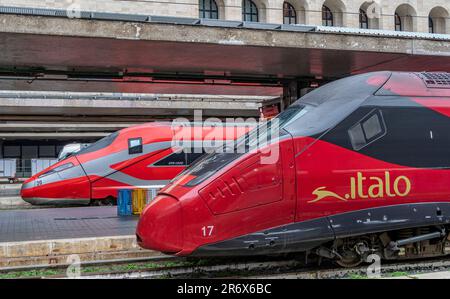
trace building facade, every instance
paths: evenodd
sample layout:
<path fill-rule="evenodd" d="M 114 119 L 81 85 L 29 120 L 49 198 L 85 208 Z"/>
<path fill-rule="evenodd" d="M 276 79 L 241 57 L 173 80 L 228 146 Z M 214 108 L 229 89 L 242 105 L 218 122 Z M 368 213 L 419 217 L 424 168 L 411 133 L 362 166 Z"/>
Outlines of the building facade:
<path fill-rule="evenodd" d="M 294 83 L 293 87 L 273 83 L 264 85 L 252 81 L 273 66 L 272 71 L 267 71 L 272 79 L 307 75 L 319 80 L 326 70 L 332 79 L 342 74 L 348 74 L 364 60 L 378 64 L 385 59 L 375 57 L 376 50 L 353 57 L 358 52 L 365 52 L 370 45 L 361 42 L 362 47 L 348 48 L 338 53 L 343 54 L 340 72 L 335 69 L 338 45 L 329 45 L 326 39 L 320 39 L 316 44 L 336 50 L 328 52 L 312 51 L 292 42 L 297 40 L 297 33 L 280 33 L 244 30 L 240 33 L 261 37 L 264 45 L 256 43 L 251 47 L 243 42 L 239 43 L 225 25 L 216 36 L 226 39 L 217 41 L 214 52 L 207 44 L 191 41 L 199 38 L 194 34 L 182 46 L 175 43 L 139 40 L 140 30 L 146 32 L 144 25 L 128 24 L 120 19 L 114 22 L 71 20 L 83 11 L 174 17 L 256 22 L 278 24 L 295 24 L 450 34 L 450 0 L 378 0 L 374 2 L 362 0 L 39 0 L 0 0 L 0 6 L 9 7 L 61 9 L 68 11 L 59 24 L 54 17 L 30 17 L 30 22 L 23 22 L 31 34 L 23 34 L 23 28 L 14 33 L 0 32 L 0 42 L 3 46 L 3 67 L 11 72 L 0 75 L 0 179 L 5 176 L 6 165 L 13 165 L 18 177 L 27 177 L 37 171 L 35 166 L 53 162 L 62 148 L 67 143 L 90 143 L 114 131 L 139 123 L 170 118 L 176 115 L 186 117 L 195 109 L 202 109 L 206 116 L 223 117 L 232 116 L 257 117 L 259 104 L 265 101 L 254 96 L 272 99 L 287 95 L 292 98 L 298 98 L 300 88 Z M 231 70 L 240 76 L 255 72 L 250 81 L 232 85 L 227 77 Z M 86 30 L 90 35 L 110 27 L 118 30 L 100 37 L 80 38 L 71 34 Z M 173 76 L 174 71 L 186 72 L 186 78 L 181 76 L 176 83 L 165 78 L 166 72 Z M 32 39 L 35 31 L 56 23 L 49 33 L 40 34 L 38 39 Z M 392 61 L 391 52 L 397 52 L 400 43 L 395 42 L 386 54 L 386 61 Z M 178 34 L 187 34 L 195 28 L 180 25 Z M 439 48 L 439 66 L 447 66 L 441 58 L 445 49 Z M 5 14 L 2 24 L 11 26 L 10 15 Z M 188 53 L 186 60 L 175 55 L 184 50 Z M 17 66 L 31 72 L 16 73 Z M 371 46 L 381 43 L 377 35 Z M 273 49 L 280 42 L 286 42 L 278 49 Z M 416 51 L 406 51 L 406 57 Z M 190 73 L 192 68 L 196 69 L 195 76 Z M 341 42 L 340 38 L 330 39 L 335 42 Z M 230 52 L 222 54 L 217 48 Z M 210 55 L 210 51 L 224 56 Z M 187 50 L 189 42 L 195 45 Z M 80 68 L 70 73 L 74 66 Z M 220 30 L 213 26 L 209 30 Z M 61 51 L 57 46 L 65 45 Z M 162 68 L 169 61 L 169 67 Z M 112 72 L 103 75 L 104 70 Z M 21 16 L 17 20 L 29 18 Z M 90 71 L 92 76 L 85 75 Z"/>
<path fill-rule="evenodd" d="M 369 29 L 373 29 L 438 33 L 445 34 L 450 33 L 450 1 L 446 0 L 379 0 L 375 1 L 359 0 L 204 0 L 64 0 L 47 0 L 43 1 L 27 0 L 1 0 L 0 5 L 13 6 L 68 9 L 75 15 L 78 10 L 155 15 L 194 18 L 207 18 L 224 20 L 247 21 L 282 24 L 297 24 L 335 26 Z"/>

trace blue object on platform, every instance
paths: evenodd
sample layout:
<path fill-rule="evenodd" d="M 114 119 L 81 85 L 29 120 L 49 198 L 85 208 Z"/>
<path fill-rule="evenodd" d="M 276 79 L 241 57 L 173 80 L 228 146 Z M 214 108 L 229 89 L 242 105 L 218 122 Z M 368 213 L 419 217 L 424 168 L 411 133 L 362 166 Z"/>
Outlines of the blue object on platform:
<path fill-rule="evenodd" d="M 131 216 L 132 214 L 132 190 L 128 189 L 121 189 L 123 190 L 119 190 L 118 194 L 117 207 L 117 212 L 118 216 Z"/>

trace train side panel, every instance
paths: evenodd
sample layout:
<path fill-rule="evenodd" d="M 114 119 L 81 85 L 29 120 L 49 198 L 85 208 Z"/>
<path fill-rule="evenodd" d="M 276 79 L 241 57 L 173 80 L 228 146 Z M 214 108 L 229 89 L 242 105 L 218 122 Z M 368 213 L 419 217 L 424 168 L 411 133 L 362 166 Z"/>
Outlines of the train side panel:
<path fill-rule="evenodd" d="M 168 185 L 160 194 L 160 198 L 155 201 L 167 201 L 171 198 L 182 196 L 183 200 L 179 202 L 182 213 L 182 226 L 180 230 L 183 236 L 182 250 L 176 254 L 186 255 L 203 246 L 196 254 L 206 255 L 215 254 L 239 255 L 246 251 L 276 250 L 284 250 L 286 245 L 282 237 L 263 238 L 257 242 L 231 242 L 226 241 L 251 232 L 289 224 L 294 222 L 296 201 L 295 192 L 295 169 L 292 138 L 288 136 L 280 144 L 276 143 L 273 147 L 273 152 L 276 156 L 275 163 L 265 163 L 267 156 L 258 152 L 238 160 L 227 166 L 222 176 L 212 181 L 206 181 L 199 186 L 200 189 Z M 138 235 L 147 236 L 152 230 L 152 223 L 157 220 L 157 214 L 153 215 L 151 211 L 157 211 L 151 203 L 143 213 L 146 220 L 138 228 Z M 173 250 L 172 246 L 166 246 L 172 243 L 173 236 L 160 237 L 161 243 L 151 245 L 162 251 Z M 170 192 L 173 187 L 178 193 Z"/>
<path fill-rule="evenodd" d="M 174 177 L 187 167 L 187 162 L 183 154 L 174 153 L 172 149 L 168 148 L 163 150 L 140 157 L 133 161 L 127 160 L 126 163 L 121 162 L 111 165 L 110 168 L 116 171 L 104 177 L 98 177 L 92 184 L 92 199 L 117 198 L 118 190 L 125 188 L 135 188 L 141 186 L 164 186 Z"/>
<path fill-rule="evenodd" d="M 190 164 L 205 152 L 199 151 L 193 148 L 190 152 L 174 152 L 172 147 L 174 142 L 188 143 L 194 146 L 195 142 L 201 145 L 203 141 L 207 144 L 214 144 L 214 141 L 233 140 L 248 131 L 249 127 L 201 127 L 185 128 L 177 131 L 168 126 L 156 128 L 152 134 L 148 134 L 148 130 L 133 130 L 123 132 L 111 147 L 121 150 L 108 152 L 103 156 L 88 160 L 82 164 L 92 183 L 92 199 L 117 198 L 118 189 L 157 186 L 164 186 Z"/>
<path fill-rule="evenodd" d="M 350 77 L 331 83 L 308 94 L 280 115 L 281 129 L 292 137 L 292 143 L 280 138 L 281 160 L 273 165 L 259 167 L 251 151 L 242 155 L 226 156 L 220 153 L 206 157 L 161 191 L 158 197 L 145 210 L 138 223 L 137 234 L 139 246 L 179 255 L 248 255 L 305 251 L 335 261 L 341 266 L 352 267 L 366 261 L 374 253 L 387 260 L 449 255 L 450 191 L 450 85 L 441 83 L 443 78 L 450 82 L 450 74 L 412 73 L 398 73 L 382 72 Z M 278 184 L 281 175 L 284 187 Z M 175 231 L 172 224 L 181 228 Z"/>
<path fill-rule="evenodd" d="M 425 106 L 410 98 L 404 97 L 374 97 L 326 134 L 319 139 L 312 137 L 300 137 L 296 139 L 296 145 L 313 144 L 305 152 L 297 156 L 298 200 L 296 221 L 303 221 L 347 213 L 349 219 L 355 216 L 352 212 L 366 210 L 367 218 L 360 221 L 370 220 L 370 211 L 379 208 L 422 203 L 450 202 L 450 191 L 448 187 L 450 180 L 450 156 L 448 150 L 450 146 L 450 119 L 446 113 L 442 113 L 450 101 L 448 98 L 432 99 Z M 390 215 L 389 208 L 384 210 L 387 226 L 395 219 L 394 212 Z M 438 109 L 431 104 L 436 102 L 440 104 Z M 419 212 L 416 217 L 424 217 Z"/>

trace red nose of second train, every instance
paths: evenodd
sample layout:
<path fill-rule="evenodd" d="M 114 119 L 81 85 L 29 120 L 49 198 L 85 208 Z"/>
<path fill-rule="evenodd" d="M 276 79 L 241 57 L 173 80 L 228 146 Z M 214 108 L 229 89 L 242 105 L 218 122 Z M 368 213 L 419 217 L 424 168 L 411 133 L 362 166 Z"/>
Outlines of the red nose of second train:
<path fill-rule="evenodd" d="M 152 203 L 144 209 L 139 221 L 136 232 L 138 243 L 141 247 L 166 253 L 175 254 L 183 249 L 182 220 L 182 209 L 179 201 L 173 197 L 164 195 L 157 196 Z"/>
<path fill-rule="evenodd" d="M 74 156 L 63 161 L 59 162 L 28 179 L 22 186 L 21 193 L 21 197 L 27 202 L 38 205 L 45 204 L 59 205 L 72 204 L 85 204 L 90 202 L 90 182 L 81 166 Z"/>

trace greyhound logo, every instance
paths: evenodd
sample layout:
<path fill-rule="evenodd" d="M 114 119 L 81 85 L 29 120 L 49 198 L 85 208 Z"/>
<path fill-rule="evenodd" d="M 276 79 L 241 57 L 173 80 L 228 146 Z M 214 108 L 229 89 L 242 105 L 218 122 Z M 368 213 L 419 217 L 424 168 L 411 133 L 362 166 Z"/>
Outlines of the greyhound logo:
<path fill-rule="evenodd" d="M 309 203 L 315 203 L 325 198 L 330 197 L 336 198 L 343 201 L 347 201 L 348 200 L 344 198 L 333 192 L 326 190 L 326 187 L 320 187 L 318 188 L 311 193 L 317 197 L 313 200 L 308 202 Z"/>

